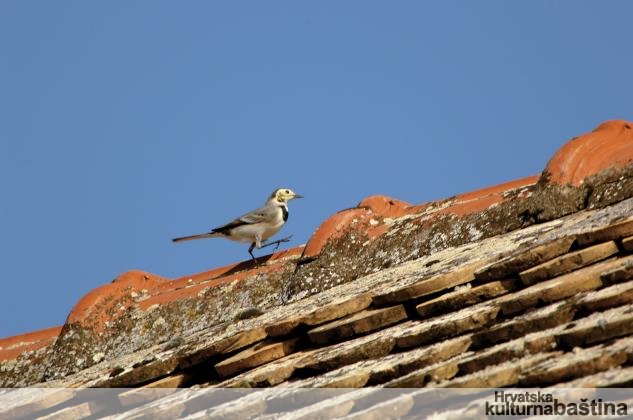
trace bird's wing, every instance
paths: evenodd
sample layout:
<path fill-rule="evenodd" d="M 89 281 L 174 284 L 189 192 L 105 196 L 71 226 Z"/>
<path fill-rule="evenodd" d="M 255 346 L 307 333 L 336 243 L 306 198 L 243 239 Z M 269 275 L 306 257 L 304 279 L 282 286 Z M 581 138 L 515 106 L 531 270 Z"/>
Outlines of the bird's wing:
<path fill-rule="evenodd" d="M 249 224 L 260 223 L 264 222 L 268 222 L 273 220 L 277 214 L 278 209 L 273 206 L 263 206 L 246 214 L 241 216 L 237 219 Z"/>
<path fill-rule="evenodd" d="M 244 225 L 260 223 L 269 221 L 274 219 L 275 215 L 275 208 L 268 206 L 264 206 L 243 215 L 224 225 L 219 227 L 212 230 L 212 232 L 216 232 L 223 233 L 233 228 Z"/>

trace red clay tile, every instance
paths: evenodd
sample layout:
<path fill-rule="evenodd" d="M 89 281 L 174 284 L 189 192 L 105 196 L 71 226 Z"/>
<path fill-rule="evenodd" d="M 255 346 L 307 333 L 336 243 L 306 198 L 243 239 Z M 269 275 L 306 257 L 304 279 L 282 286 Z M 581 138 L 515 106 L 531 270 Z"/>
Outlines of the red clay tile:
<path fill-rule="evenodd" d="M 159 304 L 194 295 L 204 288 L 243 279 L 256 274 L 272 272 L 281 268 L 286 261 L 298 258 L 302 253 L 304 247 L 296 247 L 275 253 L 266 258 L 267 265 L 258 267 L 254 269 L 250 261 L 232 264 L 205 272 L 172 280 L 152 274 L 137 270 L 127 272 L 122 274 L 109 284 L 104 285 L 92 290 L 78 302 L 67 317 L 66 323 L 80 323 L 84 326 L 92 328 L 97 332 L 102 331 L 107 321 L 113 320 L 121 307 L 127 308 L 134 304 L 131 293 L 150 295 L 148 299 L 143 300 L 138 306 L 144 309 L 154 304 Z"/>
<path fill-rule="evenodd" d="M 250 261 L 232 264 L 205 272 L 172 280 L 137 270 L 124 273 L 115 279 L 112 283 L 96 288 L 83 297 L 75 306 L 67 318 L 67 323 L 74 323 L 78 322 L 91 327 L 98 331 L 102 330 L 106 321 L 112 320 L 120 307 L 128 307 L 135 303 L 130 294 L 133 292 L 146 294 L 151 296 L 137 304 L 139 308 L 146 309 L 155 304 L 160 304 L 195 295 L 202 289 L 240 280 L 261 273 L 268 273 L 281 269 L 287 260 L 300 257 L 304 247 L 295 247 L 272 254 L 266 261 L 267 265 L 254 268 Z"/>
<path fill-rule="evenodd" d="M 24 352 L 36 350 L 52 343 L 58 336 L 63 326 L 58 326 L 1 339 L 0 340 L 0 361 L 11 360 L 16 358 Z"/>
<path fill-rule="evenodd" d="M 127 307 L 131 303 L 131 299 L 124 299 L 132 292 L 140 293 L 143 289 L 150 293 L 161 284 L 169 281 L 168 279 L 152 274 L 137 270 L 133 270 L 122 274 L 111 283 L 98 287 L 87 294 L 77 303 L 68 316 L 66 323 L 77 323 L 88 324 L 98 331 L 102 329 L 105 322 L 110 319 L 112 310 L 121 306 Z"/>
<path fill-rule="evenodd" d="M 379 218 L 395 218 L 403 216 L 410 213 L 409 209 L 413 208 L 409 203 L 386 196 L 382 195 L 375 195 L 363 199 L 358 205 L 358 207 L 345 210 L 336 213 L 329 218 L 319 226 L 306 245 L 303 255 L 305 257 L 315 257 L 319 255 L 328 241 L 340 237 L 351 228 L 353 224 L 358 223 L 357 228 L 362 228 L 371 240 L 385 233 L 389 229 L 381 220 L 377 220 L 371 217 L 372 216 Z"/>
<path fill-rule="evenodd" d="M 456 196 L 453 204 L 442 210 L 438 213 L 444 213 L 453 214 L 457 216 L 464 216 L 473 213 L 482 211 L 495 204 L 498 204 L 504 201 L 504 193 L 516 189 L 529 186 L 535 184 L 540 177 L 537 175 L 516 180 L 479 190 Z"/>
<path fill-rule="evenodd" d="M 485 195 L 476 199 L 467 201 L 458 201 L 450 206 L 439 211 L 440 214 L 452 214 L 458 216 L 465 216 L 473 213 L 482 211 L 496 204 L 498 204 L 504 201 L 502 196 L 492 194 L 494 195 Z"/>
<path fill-rule="evenodd" d="M 180 283 L 184 286 L 195 284 L 224 276 L 233 273 L 248 264 L 249 265 L 241 270 L 251 269 L 250 261 L 241 261 L 200 273 L 184 276 L 164 284 L 158 287 L 159 291 L 167 290 L 175 288 Z M 270 257 L 265 257 L 268 264 L 285 260 L 301 256 L 304 248 L 303 246 L 299 246 L 273 253 Z"/>
<path fill-rule="evenodd" d="M 407 209 L 411 207 L 409 203 L 395 199 L 391 197 L 383 195 L 375 195 L 363 199 L 356 207 L 361 208 L 365 207 L 371 209 L 374 213 L 383 217 L 396 218 L 408 214 Z"/>
<path fill-rule="evenodd" d="M 191 276 L 168 282 L 161 285 L 159 290 L 155 291 L 151 297 L 140 302 L 136 305 L 141 309 L 144 310 L 156 304 L 162 304 L 189 297 L 194 296 L 204 289 L 210 287 L 214 287 L 219 285 L 242 280 L 246 278 L 262 274 L 268 274 L 282 270 L 287 261 L 281 256 L 271 258 L 275 263 L 260 266 L 231 274 L 210 279 L 206 278 L 203 280 L 204 276 L 198 275 L 199 280 L 190 282 Z M 299 256 L 304 247 L 298 247 L 278 253 L 286 256 Z"/>
<path fill-rule="evenodd" d="M 502 195 L 507 191 L 524 187 L 535 184 L 538 180 L 540 175 L 536 175 L 532 176 L 526 177 L 485 188 L 466 193 L 456 196 L 459 201 L 468 201 L 491 195 Z"/>
<path fill-rule="evenodd" d="M 549 176 L 549 183 L 580 185 L 584 179 L 612 166 L 621 167 L 633 160 L 633 123 L 622 120 L 614 120 L 603 123 L 592 132 L 573 139 L 567 143 L 557 151 L 547 165 L 545 171 Z"/>
<path fill-rule="evenodd" d="M 320 225 L 306 245 L 304 253 L 304 257 L 315 257 L 319 255 L 326 243 L 330 240 L 341 236 L 345 232 L 352 228 L 353 221 L 362 222 L 353 226 L 357 230 L 363 230 L 370 239 L 374 239 L 387 232 L 389 228 L 381 220 L 371 219 L 372 215 L 378 218 L 396 218 L 411 214 L 419 213 L 434 205 L 437 205 L 448 200 L 442 200 L 414 206 L 406 202 L 382 195 L 377 195 L 364 198 L 356 208 L 346 210 L 336 213 Z M 487 209 L 487 208 L 504 200 L 504 193 L 511 190 L 535 184 L 539 180 L 539 175 L 520 179 L 464 194 L 457 196 L 450 200 L 452 205 L 437 212 L 437 214 L 451 214 L 462 216 Z M 366 210 L 371 210 L 372 214 Z"/>
<path fill-rule="evenodd" d="M 366 218 L 369 214 L 367 210 L 362 208 L 352 208 L 334 214 L 319 226 L 306 245 L 303 254 L 304 257 L 314 257 L 318 256 L 328 240 L 339 237 L 348 229 L 355 220 L 360 220 Z"/>

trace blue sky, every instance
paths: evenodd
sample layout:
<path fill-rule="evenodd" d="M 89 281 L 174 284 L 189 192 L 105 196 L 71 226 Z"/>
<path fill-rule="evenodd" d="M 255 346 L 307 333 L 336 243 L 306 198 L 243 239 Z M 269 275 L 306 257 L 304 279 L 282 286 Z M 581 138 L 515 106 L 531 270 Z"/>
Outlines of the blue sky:
<path fill-rule="evenodd" d="M 335 211 L 353 206 L 370 194 L 385 194 L 416 204 L 539 173 L 555 150 L 571 137 L 590 130 L 606 119 L 633 119 L 633 61 L 630 24 L 632 1 L 314 1 L 171 1 L 100 2 L 7 0 L 0 2 L 0 177 L 2 188 L 0 256 L 2 275 L 0 302 L 0 337 L 61 324 L 76 301 L 90 290 L 133 268 L 177 278 L 247 258 L 246 246 L 216 239 L 173 245 L 169 238 L 206 231 L 260 205 L 276 186 L 290 187 L 307 198 L 291 203 L 290 221 L 281 234 L 294 234 L 294 245 L 304 243 L 319 224 Z"/>

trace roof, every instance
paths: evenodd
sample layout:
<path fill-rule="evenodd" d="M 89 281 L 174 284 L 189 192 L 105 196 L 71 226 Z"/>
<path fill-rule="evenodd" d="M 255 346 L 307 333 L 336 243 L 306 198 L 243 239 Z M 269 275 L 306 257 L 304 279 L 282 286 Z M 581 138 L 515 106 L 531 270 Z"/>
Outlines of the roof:
<path fill-rule="evenodd" d="M 372 196 L 324 221 L 305 245 L 288 250 L 173 280 L 140 271 L 129 271 L 84 296 L 69 313 L 65 325 L 0 340 L 0 386 L 101 387 L 165 386 L 256 387 L 266 386 L 385 386 L 389 387 L 458 386 L 490 387 L 576 384 L 633 383 L 633 345 L 633 125 L 625 121 L 607 121 L 592 132 L 570 140 L 555 153 L 541 174 L 418 206 L 385 196 Z"/>

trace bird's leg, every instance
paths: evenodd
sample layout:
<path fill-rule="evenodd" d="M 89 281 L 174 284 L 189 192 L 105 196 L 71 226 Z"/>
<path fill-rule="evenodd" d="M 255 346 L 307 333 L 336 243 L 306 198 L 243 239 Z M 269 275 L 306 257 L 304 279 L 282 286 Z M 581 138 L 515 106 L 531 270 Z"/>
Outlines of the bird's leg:
<path fill-rule="evenodd" d="M 261 248 L 264 248 L 269 246 L 276 245 L 274 249 L 274 250 L 278 249 L 279 245 L 282 243 L 289 242 L 292 237 L 292 235 L 289 236 L 276 241 L 271 242 L 261 246 Z"/>
<path fill-rule="evenodd" d="M 254 241 L 250 246 L 248 250 L 248 251 L 251 256 L 254 262 L 256 259 L 252 252 L 256 244 Z"/>

